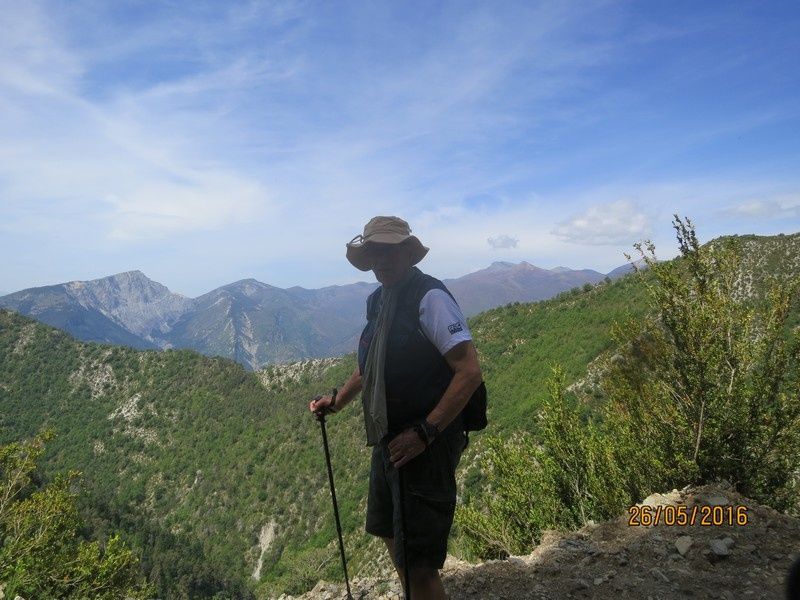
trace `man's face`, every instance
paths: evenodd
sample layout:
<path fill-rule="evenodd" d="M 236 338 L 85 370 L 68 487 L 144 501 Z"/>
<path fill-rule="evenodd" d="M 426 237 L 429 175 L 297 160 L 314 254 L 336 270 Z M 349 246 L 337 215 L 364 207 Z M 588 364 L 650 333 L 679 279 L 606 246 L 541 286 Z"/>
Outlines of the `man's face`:
<path fill-rule="evenodd" d="M 383 285 L 388 287 L 393 285 L 401 280 L 411 265 L 411 248 L 405 244 L 387 244 L 370 242 L 371 247 L 369 253 L 371 260 L 371 268 L 377 280 Z"/>

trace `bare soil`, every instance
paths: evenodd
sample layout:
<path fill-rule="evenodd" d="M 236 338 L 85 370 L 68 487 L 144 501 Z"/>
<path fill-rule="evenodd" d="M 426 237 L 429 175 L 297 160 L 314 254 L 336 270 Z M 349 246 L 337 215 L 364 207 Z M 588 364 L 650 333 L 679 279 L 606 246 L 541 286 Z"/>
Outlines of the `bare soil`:
<path fill-rule="evenodd" d="M 472 599 L 531 599 L 662 600 L 683 598 L 735 600 L 784 599 L 786 575 L 792 563 L 800 554 L 800 520 L 758 504 L 723 486 L 712 485 L 653 495 L 642 503 L 648 506 L 686 506 L 689 512 L 695 506 L 747 507 L 747 524 L 685 525 L 630 526 L 628 513 L 615 520 L 589 526 L 572 533 L 546 532 L 540 544 L 529 555 L 475 564 L 449 557 L 441 576 L 451 600 Z M 371 579 L 357 579 L 351 583 L 354 598 L 365 600 L 402 599 L 400 587 L 396 579 L 388 582 Z M 319 582 L 315 588 L 293 600 L 330 599 L 345 598 L 343 583 Z M 283 595 L 282 600 L 289 600 L 294 597 Z"/>

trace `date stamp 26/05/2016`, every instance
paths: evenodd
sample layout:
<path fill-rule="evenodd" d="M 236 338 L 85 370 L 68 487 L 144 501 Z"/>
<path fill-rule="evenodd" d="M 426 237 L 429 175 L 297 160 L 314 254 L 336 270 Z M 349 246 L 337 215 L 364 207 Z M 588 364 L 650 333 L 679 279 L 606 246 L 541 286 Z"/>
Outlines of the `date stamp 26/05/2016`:
<path fill-rule="evenodd" d="M 748 522 L 748 507 L 743 505 L 729 506 L 695 505 L 690 507 L 683 505 L 660 505 L 656 506 L 642 505 L 635 505 L 628 508 L 628 525 L 648 527 L 660 525 L 673 526 L 692 526 L 697 525 L 707 527 L 734 526 L 746 526 Z"/>

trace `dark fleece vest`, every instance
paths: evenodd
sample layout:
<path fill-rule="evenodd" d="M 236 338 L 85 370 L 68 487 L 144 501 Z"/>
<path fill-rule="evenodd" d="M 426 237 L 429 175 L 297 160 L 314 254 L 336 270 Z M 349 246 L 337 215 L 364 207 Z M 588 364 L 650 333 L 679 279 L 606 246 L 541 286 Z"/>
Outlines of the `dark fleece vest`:
<path fill-rule="evenodd" d="M 447 362 L 435 346 L 422 331 L 419 318 L 419 305 L 425 294 L 432 289 L 440 289 L 452 296 L 442 282 L 432 276 L 422 273 L 417 267 L 411 267 L 414 273 L 398 300 L 397 308 L 388 337 L 385 370 L 385 380 L 389 433 L 393 435 L 427 416 L 439 401 L 452 380 L 454 373 Z M 358 350 L 359 371 L 363 374 L 367 355 L 380 312 L 381 286 L 367 298 L 367 324 L 361 335 Z"/>

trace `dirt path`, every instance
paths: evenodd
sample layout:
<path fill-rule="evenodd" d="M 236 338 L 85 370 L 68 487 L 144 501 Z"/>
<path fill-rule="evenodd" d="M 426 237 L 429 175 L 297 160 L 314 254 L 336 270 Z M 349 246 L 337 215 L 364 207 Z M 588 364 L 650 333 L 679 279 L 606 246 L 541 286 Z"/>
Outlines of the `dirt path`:
<path fill-rule="evenodd" d="M 596 599 L 664 600 L 682 598 L 737 600 L 783 600 L 785 578 L 792 561 L 800 555 L 800 521 L 741 497 L 734 491 L 716 486 L 705 486 L 661 495 L 656 493 L 645 501 L 654 514 L 657 506 L 685 507 L 688 515 L 696 505 L 700 515 L 707 511 L 713 520 L 715 509 L 700 509 L 717 505 L 716 516 L 736 515 L 737 506 L 747 506 L 746 525 L 685 525 L 629 526 L 627 514 L 616 520 L 590 526 L 571 534 L 548 532 L 538 547 L 529 555 L 472 565 L 449 557 L 443 572 L 443 580 L 451 599 L 509 600 Z M 354 598 L 377 600 L 402 598 L 398 584 L 367 579 L 353 581 Z M 344 585 L 320 582 L 315 589 L 297 598 L 330 600 L 343 597 Z"/>

